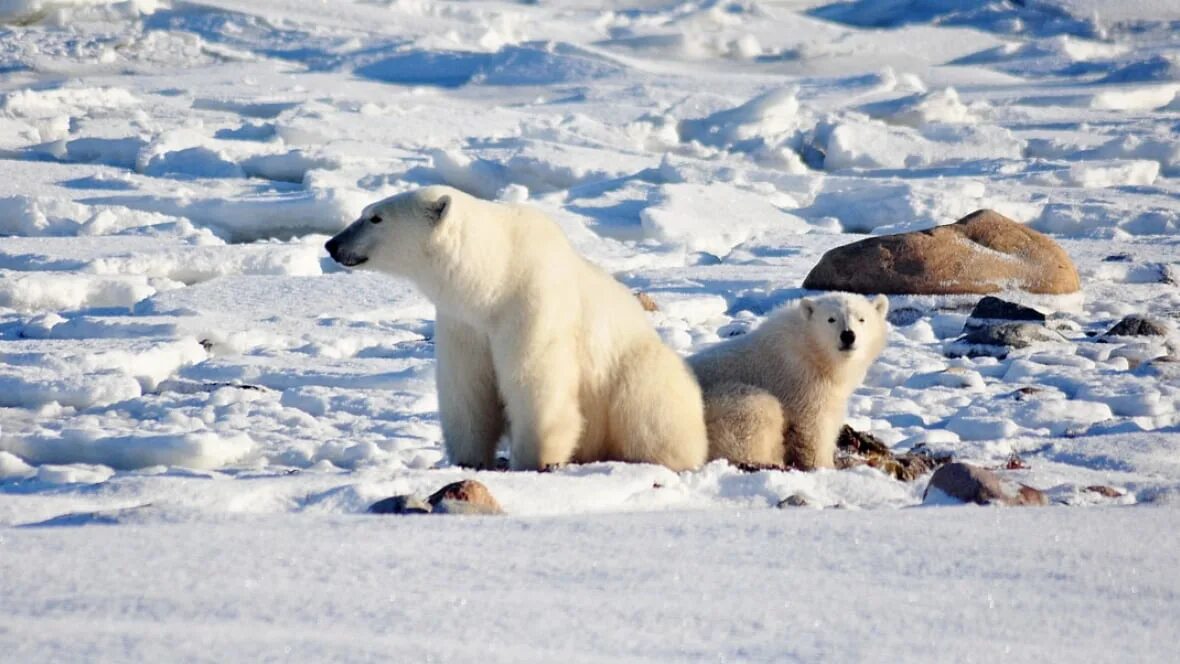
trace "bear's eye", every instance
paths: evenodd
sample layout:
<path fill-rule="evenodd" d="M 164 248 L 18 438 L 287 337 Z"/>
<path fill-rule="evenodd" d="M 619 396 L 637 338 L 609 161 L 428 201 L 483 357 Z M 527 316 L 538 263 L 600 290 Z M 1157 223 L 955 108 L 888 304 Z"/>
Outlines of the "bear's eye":
<path fill-rule="evenodd" d="M 373 224 L 378 224 L 382 222 L 382 218 L 378 215 L 374 215 L 368 220 Z"/>
<path fill-rule="evenodd" d="M 834 317 L 830 317 L 828 320 L 828 322 L 833 324 L 836 323 L 836 319 Z"/>
<path fill-rule="evenodd" d="M 865 319 L 863 317 L 858 319 L 860 323 L 864 323 L 865 321 Z"/>

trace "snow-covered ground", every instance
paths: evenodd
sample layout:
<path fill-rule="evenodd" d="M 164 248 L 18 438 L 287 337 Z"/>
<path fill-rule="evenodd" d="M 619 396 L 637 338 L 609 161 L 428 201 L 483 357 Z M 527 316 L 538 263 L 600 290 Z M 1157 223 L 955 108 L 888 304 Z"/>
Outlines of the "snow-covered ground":
<path fill-rule="evenodd" d="M 1163 0 L 869 0 L 521 2 L 226 0 L 0 0 L 0 661 L 238 660 L 549 661 L 1170 660 L 1180 622 L 1180 362 L 1180 303 L 1180 4 Z M 597 463 L 546 474 L 462 472 L 442 459 L 431 356 L 432 307 L 403 282 L 338 270 L 321 246 L 369 201 L 440 181 L 492 199 L 526 200 L 554 215 L 579 249 L 661 306 L 651 317 L 667 342 L 685 354 L 757 324 L 773 306 L 802 295 L 801 281 L 825 250 L 868 235 L 928 228 L 986 206 L 1049 234 L 1071 254 L 1082 276 L 1082 297 L 1020 299 L 1046 310 L 1064 339 L 997 357 L 951 357 L 974 297 L 894 297 L 890 345 L 850 404 L 850 423 L 903 451 L 920 443 L 978 465 L 1002 466 L 1014 452 L 1029 466 L 1006 477 L 1046 490 L 1054 505 L 1038 509 L 921 506 L 925 480 L 904 484 L 874 470 L 744 473 L 721 462 L 681 475 L 655 467 Z M 459 477 L 479 477 L 509 512 L 505 517 L 373 517 L 365 507 L 390 494 L 427 493 Z M 1128 313 L 1163 319 L 1168 337 L 1098 338 Z M 774 509 L 796 493 L 820 509 Z M 1086 490 L 1094 484 L 1118 489 L 1117 498 Z"/>

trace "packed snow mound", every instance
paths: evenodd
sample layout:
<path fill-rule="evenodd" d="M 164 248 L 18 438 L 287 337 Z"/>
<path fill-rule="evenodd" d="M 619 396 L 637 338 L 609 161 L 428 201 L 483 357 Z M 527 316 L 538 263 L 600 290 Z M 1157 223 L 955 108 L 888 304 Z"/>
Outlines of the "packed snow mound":
<path fill-rule="evenodd" d="M 763 147 L 798 128 L 800 108 L 796 91 L 793 87 L 768 91 L 736 107 L 720 111 L 703 118 L 682 120 L 677 127 L 682 141 L 694 141 L 707 146 L 750 151 L 750 147 Z"/>
<path fill-rule="evenodd" d="M 642 227 L 647 236 L 660 242 L 681 245 L 691 251 L 701 251 L 724 257 L 736 246 L 761 235 L 772 232 L 778 237 L 808 231 L 808 226 L 803 219 L 780 210 L 755 193 L 740 190 L 730 185 L 717 183 L 708 185 L 686 184 L 663 185 L 653 191 L 650 205 L 641 212 Z"/>
<path fill-rule="evenodd" d="M 0 440 L 0 446 L 32 463 L 41 464 L 96 464 L 119 470 L 128 470 L 161 466 L 176 466 L 199 469 L 215 469 L 234 463 L 249 454 L 254 443 L 246 433 L 225 436 L 210 432 L 149 435 L 132 434 L 121 436 L 105 436 L 98 430 L 69 429 L 52 436 L 15 437 Z"/>
<path fill-rule="evenodd" d="M 0 22 L 24 24 L 52 20 L 64 22 L 69 16 L 70 10 L 95 9 L 104 9 L 118 16 L 130 18 L 155 12 L 161 5 L 160 0 L 0 0 Z"/>
<path fill-rule="evenodd" d="M 509 86 L 528 86 L 584 82 L 611 76 L 623 71 L 621 66 L 568 44 L 547 42 L 505 46 L 494 53 L 473 52 L 413 51 L 398 54 L 358 67 L 354 72 L 359 76 L 401 85 L 423 85 L 450 88 L 474 84 Z"/>

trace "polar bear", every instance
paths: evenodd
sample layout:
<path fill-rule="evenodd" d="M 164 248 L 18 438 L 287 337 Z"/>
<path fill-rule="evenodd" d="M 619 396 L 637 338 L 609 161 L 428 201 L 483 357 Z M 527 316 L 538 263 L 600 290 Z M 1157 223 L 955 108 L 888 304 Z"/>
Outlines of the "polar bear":
<path fill-rule="evenodd" d="M 339 263 L 409 278 L 436 306 L 435 344 L 438 400 L 445 447 L 453 464 L 492 468 L 498 441 L 506 431 L 509 435 L 510 464 L 513 469 L 538 470 L 570 462 L 614 460 L 658 463 L 674 470 L 694 469 L 706 461 L 707 439 L 700 388 L 684 360 L 661 342 L 637 299 L 623 285 L 576 253 L 556 223 L 530 207 L 483 201 L 450 187 L 432 186 L 384 199 L 365 208 L 360 218 L 325 244 L 330 256 Z"/>
<path fill-rule="evenodd" d="M 847 401 L 883 348 L 888 334 L 888 299 L 881 294 L 871 301 L 861 295 L 835 293 L 813 298 L 806 298 L 771 315 L 761 326 L 746 335 L 719 343 L 688 358 L 703 389 L 710 446 L 709 459 L 725 458 L 735 462 L 794 466 L 806 469 L 833 467 L 837 438 L 844 421 Z"/>

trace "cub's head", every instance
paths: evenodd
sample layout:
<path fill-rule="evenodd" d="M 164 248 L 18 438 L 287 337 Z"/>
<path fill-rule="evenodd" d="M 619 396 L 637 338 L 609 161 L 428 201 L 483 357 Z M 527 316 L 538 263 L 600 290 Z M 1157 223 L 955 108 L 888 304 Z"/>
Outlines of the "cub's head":
<path fill-rule="evenodd" d="M 814 298 L 804 298 L 800 304 L 800 311 L 806 322 L 809 337 L 818 349 L 831 359 L 838 362 L 872 362 L 883 349 L 888 333 L 887 315 L 889 303 L 884 294 L 870 300 L 860 295 L 845 293 L 835 293 Z"/>
<path fill-rule="evenodd" d="M 441 235 L 440 231 L 450 217 L 458 191 L 445 187 L 428 187 L 423 189 L 396 195 L 365 207 L 359 218 L 328 241 L 325 246 L 332 259 L 344 266 L 368 269 L 401 276 L 416 277 L 423 275 L 428 269 Z"/>

